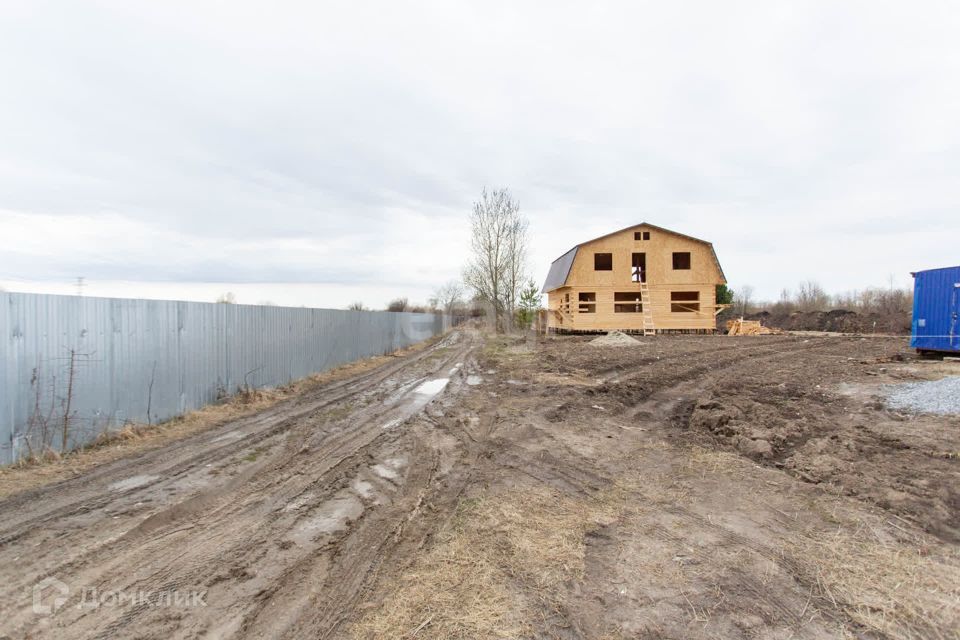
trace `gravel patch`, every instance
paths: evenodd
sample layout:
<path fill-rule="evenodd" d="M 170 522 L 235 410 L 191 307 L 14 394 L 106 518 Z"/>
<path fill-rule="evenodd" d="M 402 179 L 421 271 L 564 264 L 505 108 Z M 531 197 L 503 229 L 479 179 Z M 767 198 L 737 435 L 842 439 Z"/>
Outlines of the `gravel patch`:
<path fill-rule="evenodd" d="M 614 347 L 637 346 L 643 343 L 626 334 L 619 331 L 613 331 L 590 341 L 590 345 L 603 347 L 610 346 Z"/>
<path fill-rule="evenodd" d="M 886 385 L 884 389 L 887 397 L 887 403 L 890 407 L 936 414 L 960 414 L 960 376 L 950 376 L 940 380 L 890 385 Z"/>

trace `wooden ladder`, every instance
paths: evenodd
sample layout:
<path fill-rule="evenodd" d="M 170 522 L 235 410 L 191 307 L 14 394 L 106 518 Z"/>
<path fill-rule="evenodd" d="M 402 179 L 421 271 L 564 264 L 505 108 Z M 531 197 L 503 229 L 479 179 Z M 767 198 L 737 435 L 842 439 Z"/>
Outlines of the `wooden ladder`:
<path fill-rule="evenodd" d="M 571 313 L 564 311 L 562 307 L 560 308 L 551 310 L 560 321 L 560 325 L 565 329 L 570 328 L 573 322 L 573 316 Z"/>
<path fill-rule="evenodd" d="M 640 282 L 641 301 L 643 318 L 643 336 L 652 336 L 656 334 L 648 285 L 644 280 Z"/>

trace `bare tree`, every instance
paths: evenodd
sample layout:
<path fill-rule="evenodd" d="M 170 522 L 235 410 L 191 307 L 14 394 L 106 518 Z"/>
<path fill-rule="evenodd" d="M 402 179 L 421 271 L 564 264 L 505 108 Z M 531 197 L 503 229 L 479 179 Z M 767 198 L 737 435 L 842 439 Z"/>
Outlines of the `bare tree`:
<path fill-rule="evenodd" d="M 750 311 L 754 289 L 751 285 L 743 285 L 738 288 L 734 296 L 734 309 L 737 314 L 741 316 L 747 315 Z"/>
<path fill-rule="evenodd" d="M 526 264 L 528 249 L 528 233 L 529 225 L 528 221 L 518 213 L 511 222 L 508 238 L 508 258 L 506 284 L 507 299 L 505 303 L 508 318 L 511 324 L 516 316 L 518 301 L 522 293 L 523 286 L 526 280 Z"/>
<path fill-rule="evenodd" d="M 830 305 L 830 298 L 819 283 L 811 280 L 800 284 L 796 297 L 797 304 L 801 311 L 817 311 L 826 310 Z"/>
<path fill-rule="evenodd" d="M 229 291 L 219 296 L 216 300 L 216 303 L 225 304 L 236 304 L 236 295 L 232 292 Z"/>
<path fill-rule="evenodd" d="M 506 328 L 503 318 L 505 312 L 508 319 L 512 316 L 525 278 L 528 221 L 520 214 L 519 205 L 506 188 L 489 191 L 484 189 L 478 202 L 474 203 L 471 215 L 471 259 L 464 270 L 464 280 L 477 296 L 492 307 L 496 329 L 501 332 Z"/>
<path fill-rule="evenodd" d="M 387 306 L 387 311 L 398 312 L 406 311 L 408 308 L 408 300 L 405 296 L 400 298 L 397 298 L 390 301 Z"/>
<path fill-rule="evenodd" d="M 778 301 L 772 304 L 770 308 L 774 313 L 787 314 L 791 313 L 797 309 L 791 291 L 787 288 L 782 288 Z"/>
<path fill-rule="evenodd" d="M 409 304 L 404 310 L 408 312 L 417 313 L 434 313 L 436 309 L 431 306 L 419 304 Z"/>
<path fill-rule="evenodd" d="M 436 289 L 429 300 L 429 304 L 433 307 L 449 313 L 455 308 L 463 305 L 464 287 L 460 282 L 455 280 L 451 280 Z"/>
<path fill-rule="evenodd" d="M 360 301 L 356 301 L 352 303 L 347 307 L 348 310 L 357 311 L 362 311 L 366 310 L 364 304 Z"/>
<path fill-rule="evenodd" d="M 861 290 L 855 290 L 833 296 L 831 304 L 834 308 L 852 310 L 861 313 L 877 313 L 886 315 L 895 314 L 907 314 L 911 311 L 913 304 L 913 293 L 911 289 L 906 289 L 872 287 Z"/>

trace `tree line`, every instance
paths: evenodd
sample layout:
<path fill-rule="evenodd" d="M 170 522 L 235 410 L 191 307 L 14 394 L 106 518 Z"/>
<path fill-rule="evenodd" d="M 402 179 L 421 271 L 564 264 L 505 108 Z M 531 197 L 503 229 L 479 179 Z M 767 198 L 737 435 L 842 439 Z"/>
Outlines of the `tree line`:
<path fill-rule="evenodd" d="M 886 287 L 873 287 L 837 294 L 829 294 L 818 282 L 810 280 L 801 283 L 794 289 L 782 288 L 779 298 L 774 301 L 757 300 L 754 296 L 754 288 L 749 285 L 742 285 L 733 291 L 729 291 L 732 312 L 738 315 L 747 315 L 764 310 L 776 315 L 787 315 L 797 312 L 814 312 L 836 310 L 840 309 L 865 314 L 893 315 L 911 313 L 913 304 L 913 290 L 908 288 Z"/>

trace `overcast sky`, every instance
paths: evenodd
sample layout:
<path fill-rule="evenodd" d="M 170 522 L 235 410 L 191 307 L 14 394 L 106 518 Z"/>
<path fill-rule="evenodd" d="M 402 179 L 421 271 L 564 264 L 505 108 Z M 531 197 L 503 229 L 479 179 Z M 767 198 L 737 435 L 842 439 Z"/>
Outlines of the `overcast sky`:
<path fill-rule="evenodd" d="M 753 285 L 759 297 L 775 298 L 781 289 L 812 278 L 834 293 L 874 285 L 910 285 L 909 270 L 960 264 L 960 11 L 954 2 L 449 2 L 57 2 L 0 0 L 0 286 L 10 289 L 71 293 L 76 276 L 86 277 L 88 294 L 209 300 L 229 289 L 243 302 L 338 307 L 357 299 L 378 307 L 395 295 L 424 301 L 435 286 L 459 275 L 468 244 L 467 212 L 483 186 L 509 186 L 532 223 L 531 274 L 541 283 L 552 260 L 576 243 L 643 220 L 712 241 L 732 286 Z"/>

